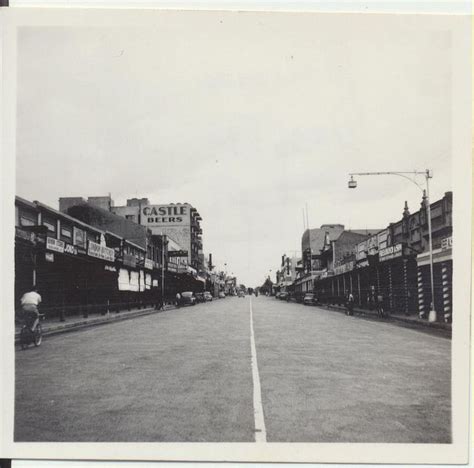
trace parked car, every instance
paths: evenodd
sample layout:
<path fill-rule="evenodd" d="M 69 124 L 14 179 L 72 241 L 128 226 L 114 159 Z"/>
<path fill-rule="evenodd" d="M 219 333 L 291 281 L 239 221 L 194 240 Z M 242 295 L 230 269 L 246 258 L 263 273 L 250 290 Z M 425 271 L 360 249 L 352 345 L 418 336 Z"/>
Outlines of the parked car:
<path fill-rule="evenodd" d="M 244 291 L 240 290 L 239 290 L 237 295 L 239 296 L 237 297 L 245 297 L 245 295 Z"/>
<path fill-rule="evenodd" d="M 204 296 L 204 300 L 207 302 L 208 301 L 212 301 L 213 299 L 212 295 L 209 291 L 205 291 L 203 295 Z"/>
<path fill-rule="evenodd" d="M 319 301 L 314 293 L 306 293 L 303 299 L 303 304 L 306 305 L 313 305 L 317 303 Z"/>
<path fill-rule="evenodd" d="M 196 302 L 199 303 L 205 302 L 205 300 L 204 293 L 200 292 L 199 292 L 195 294 Z"/>
<path fill-rule="evenodd" d="M 193 307 L 196 303 L 196 298 L 193 293 L 194 292 L 182 292 L 181 295 L 181 297 L 179 301 L 179 305 L 183 306 L 186 305 L 193 305 Z"/>
<path fill-rule="evenodd" d="M 220 298 L 224 298 L 226 297 L 225 293 L 221 291 L 220 293 L 219 291 L 218 297 Z"/>
<path fill-rule="evenodd" d="M 278 299 L 279 298 L 281 300 L 286 300 L 290 297 L 289 296 L 288 292 L 281 292 L 280 291 Z"/>
<path fill-rule="evenodd" d="M 278 291 L 275 295 L 275 298 L 278 299 L 279 299 L 281 293 L 279 292 Z"/>

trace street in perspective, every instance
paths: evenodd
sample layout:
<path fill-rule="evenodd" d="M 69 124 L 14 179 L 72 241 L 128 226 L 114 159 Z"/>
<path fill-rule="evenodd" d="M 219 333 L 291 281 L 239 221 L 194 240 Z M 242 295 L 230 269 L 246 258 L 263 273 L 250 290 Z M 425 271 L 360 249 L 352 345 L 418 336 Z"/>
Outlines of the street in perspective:
<path fill-rule="evenodd" d="M 379 442 L 448 443 L 450 439 L 450 339 L 388 323 L 351 317 L 324 308 L 280 301 L 272 297 L 246 295 L 244 299 L 235 296 L 107 325 L 49 337 L 39 348 L 17 353 L 15 439 L 25 441 L 59 441 L 254 442 L 257 428 L 266 432 L 266 442 Z M 250 340 L 255 339 L 260 389 L 259 402 L 253 400 L 253 378 Z M 264 426 L 255 427 L 254 405 L 262 405 Z M 251 339 L 250 319 L 255 333 Z"/>
<path fill-rule="evenodd" d="M 450 444 L 455 451 L 462 404 L 453 405 L 452 357 L 463 342 L 451 333 L 454 320 L 467 316 L 453 289 L 453 249 L 466 250 L 454 206 L 463 214 L 463 189 L 457 184 L 453 201 L 452 82 L 452 43 L 443 29 L 433 42 L 433 21 L 373 18 L 337 20 L 329 15 L 280 15 L 201 12 L 199 33 L 194 35 L 178 13 L 157 12 L 152 27 L 23 28 L 18 32 L 17 135 L 16 184 L 10 207 L 16 211 L 10 241 L 14 256 L 14 310 L 9 311 L 15 345 L 14 442 L 178 442 Z"/>

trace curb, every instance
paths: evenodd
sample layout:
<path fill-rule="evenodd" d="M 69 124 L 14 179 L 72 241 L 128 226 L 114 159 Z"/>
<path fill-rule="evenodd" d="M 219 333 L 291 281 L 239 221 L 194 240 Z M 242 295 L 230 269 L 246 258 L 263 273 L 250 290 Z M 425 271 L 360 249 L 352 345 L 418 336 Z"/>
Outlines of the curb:
<path fill-rule="evenodd" d="M 409 325 L 414 328 L 423 329 L 431 329 L 444 332 L 451 336 L 452 330 L 450 325 L 437 322 L 424 322 L 397 315 L 390 315 L 390 314 L 384 317 L 384 321 L 389 322 L 398 322 L 404 324 Z M 369 318 L 378 318 L 375 313 L 372 313 L 368 311 L 359 309 L 360 310 L 354 309 L 354 312 L 362 316 Z M 324 305 L 323 307 L 329 310 L 336 310 L 341 312 L 345 312 L 345 307 L 339 306 L 332 306 Z"/>
<path fill-rule="evenodd" d="M 50 336 L 58 334 L 67 333 L 93 327 L 122 321 L 163 312 L 176 309 L 176 306 L 171 306 L 162 310 L 151 308 L 140 310 L 135 313 L 131 313 L 124 315 L 120 315 L 120 313 L 116 315 L 103 318 L 84 319 L 83 321 L 77 322 L 70 324 L 59 325 L 49 329 L 47 329 L 43 332 L 43 336 Z M 19 344 L 19 331 L 15 335 L 15 344 Z"/>
<path fill-rule="evenodd" d="M 439 322 L 424 322 L 397 315 L 392 315 L 388 314 L 384 319 L 385 322 L 399 322 L 414 327 L 412 328 L 431 329 L 441 331 L 447 333 L 451 337 L 452 329 L 451 324 L 446 324 Z M 324 304 L 319 304 L 316 306 L 329 310 L 333 310 L 341 312 L 345 312 L 346 308 L 344 306 L 340 306 Z M 367 310 L 359 309 L 354 309 L 354 312 L 361 316 L 368 318 L 378 318 L 376 314 Z M 292 300 L 291 302 L 297 303 L 296 301 Z"/>

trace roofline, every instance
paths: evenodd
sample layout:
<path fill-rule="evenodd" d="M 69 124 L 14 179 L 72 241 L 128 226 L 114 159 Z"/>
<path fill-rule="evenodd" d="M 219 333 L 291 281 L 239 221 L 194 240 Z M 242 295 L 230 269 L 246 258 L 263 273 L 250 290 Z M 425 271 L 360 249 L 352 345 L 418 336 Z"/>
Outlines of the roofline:
<path fill-rule="evenodd" d="M 143 247 L 137 244 L 132 241 L 127 239 L 128 238 L 123 238 L 124 241 L 133 246 L 141 250 L 142 250 L 146 251 L 146 247 Z"/>
<path fill-rule="evenodd" d="M 28 205 L 33 208 L 35 208 L 37 207 L 34 203 L 23 198 L 17 195 L 16 194 L 15 199 L 16 203 L 17 201 L 22 203 L 26 205 Z"/>
<path fill-rule="evenodd" d="M 25 201 L 33 207 L 43 209 L 57 215 L 81 226 L 102 234 L 105 234 L 105 232 L 93 226 L 87 224 L 77 219 L 55 209 L 36 200 L 32 202 L 27 201 L 22 199 L 22 201 Z"/>
<path fill-rule="evenodd" d="M 46 210 L 51 212 L 70 221 L 88 229 L 105 235 L 107 234 L 113 236 L 118 239 L 123 240 L 127 243 L 141 250 L 146 251 L 146 248 L 139 245 L 130 240 L 123 237 L 110 231 L 104 231 L 100 229 L 83 222 L 73 217 L 48 206 L 38 201 L 31 202 L 18 196 L 15 196 L 15 199 L 20 202 L 28 205 L 33 208 L 37 208 Z"/>

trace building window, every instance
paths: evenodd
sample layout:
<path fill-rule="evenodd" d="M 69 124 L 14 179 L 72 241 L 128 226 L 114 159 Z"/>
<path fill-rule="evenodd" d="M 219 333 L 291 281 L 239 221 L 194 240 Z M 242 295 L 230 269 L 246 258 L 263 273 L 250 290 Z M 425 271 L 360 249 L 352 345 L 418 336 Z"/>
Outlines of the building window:
<path fill-rule="evenodd" d="M 65 238 L 65 239 L 70 241 L 72 238 L 72 233 L 70 228 L 66 227 L 61 227 L 61 237 Z"/>
<path fill-rule="evenodd" d="M 125 217 L 128 221 L 129 220 L 133 221 L 135 217 L 134 215 L 125 215 Z"/>
<path fill-rule="evenodd" d="M 36 224 L 35 221 L 29 218 L 23 217 L 25 216 L 20 216 L 19 225 L 22 226 L 33 226 Z"/>
<path fill-rule="evenodd" d="M 51 220 L 43 220 L 42 224 L 46 227 L 47 227 L 48 231 L 52 232 L 50 233 L 55 233 L 56 231 L 56 223 Z"/>
<path fill-rule="evenodd" d="M 91 241 L 95 243 L 99 243 L 100 241 L 98 235 L 92 232 L 87 232 L 87 240 Z"/>

